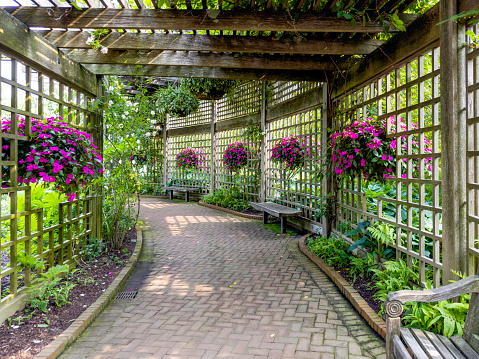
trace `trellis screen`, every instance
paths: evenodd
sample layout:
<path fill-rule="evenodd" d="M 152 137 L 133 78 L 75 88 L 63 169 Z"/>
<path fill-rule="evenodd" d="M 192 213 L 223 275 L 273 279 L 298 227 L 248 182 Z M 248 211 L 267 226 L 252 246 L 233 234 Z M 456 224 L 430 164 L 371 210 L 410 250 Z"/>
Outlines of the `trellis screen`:
<path fill-rule="evenodd" d="M 1 295 L 0 306 L 11 300 L 24 290 L 37 274 L 32 269 L 23 267 L 18 260 L 18 255 L 22 254 L 31 255 L 51 266 L 58 264 L 72 264 L 87 236 L 96 235 L 98 223 L 95 210 L 97 197 L 88 196 L 71 202 L 59 203 L 59 217 L 53 221 L 46 215 L 50 209 L 40 208 L 39 203 L 43 206 L 42 199 L 38 196 L 44 192 L 27 185 L 19 185 L 17 181 L 18 141 L 26 139 L 18 133 L 18 120 L 23 117 L 26 122 L 26 132 L 28 136 L 32 118 L 56 117 L 61 116 L 66 121 L 86 131 L 94 133 L 99 130 L 96 116 L 92 110 L 92 98 L 45 75 L 40 71 L 17 60 L 0 53 L 0 113 L 2 120 L 11 121 L 11 131 L 7 133 L 0 133 L 0 140 L 3 145 L 3 139 L 10 139 L 9 147 L 1 150 L 9 153 L 9 161 L 0 159 L 0 174 L 9 171 L 11 180 L 10 187 L 0 189 L 1 216 L 0 221 L 1 235 L 0 239 L 1 263 L 0 279 L 1 283 Z"/>
<path fill-rule="evenodd" d="M 336 112 L 341 114 L 334 118 L 336 131 L 357 120 L 374 117 L 390 124 L 388 137 L 396 139 L 396 158 L 398 165 L 396 174 L 384 183 L 367 183 L 356 180 L 352 182 L 342 183 L 339 193 L 339 210 L 337 227 L 345 229 L 355 227 L 360 221 L 380 221 L 393 227 L 396 231 L 391 245 L 396 251 L 396 257 L 405 259 L 410 267 L 418 268 L 420 285 L 425 285 L 427 279 L 432 280 L 434 286 L 440 286 L 442 233 L 441 208 L 441 146 L 439 105 L 440 101 L 439 84 L 439 48 L 433 48 L 367 85 L 340 97 L 335 100 Z"/>

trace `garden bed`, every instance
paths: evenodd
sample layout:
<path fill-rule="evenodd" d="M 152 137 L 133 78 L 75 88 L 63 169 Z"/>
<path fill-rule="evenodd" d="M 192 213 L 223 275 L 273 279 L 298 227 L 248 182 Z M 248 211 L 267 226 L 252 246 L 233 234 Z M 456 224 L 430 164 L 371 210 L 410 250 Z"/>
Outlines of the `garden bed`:
<path fill-rule="evenodd" d="M 263 218 L 263 213 L 254 209 L 250 209 L 242 211 L 238 211 L 223 207 L 215 205 L 205 203 L 201 201 L 198 202 L 199 205 L 215 209 L 234 214 L 241 217 L 252 219 L 257 219 L 259 220 Z"/>
<path fill-rule="evenodd" d="M 135 248 L 137 237 L 136 229 L 132 228 L 125 246 L 129 253 L 113 250 L 108 248 L 101 256 L 88 262 L 79 263 L 69 280 L 77 285 L 71 291 L 68 299 L 71 303 L 61 307 L 49 306 L 47 314 L 37 310 L 28 320 L 29 313 L 29 303 L 25 309 L 17 313 L 0 326 L 0 358 L 33 358 L 61 334 L 87 309 L 105 292 L 117 276 L 127 264 Z"/>
<path fill-rule="evenodd" d="M 360 314 L 377 333 L 384 338 L 386 326 L 384 321 L 378 314 L 381 308 L 381 303 L 375 300 L 373 297 L 377 290 L 368 288 L 372 281 L 368 278 L 357 278 L 355 283 L 347 268 L 332 267 L 326 263 L 323 259 L 312 253 L 307 246 L 307 241 L 310 234 L 300 238 L 299 243 L 300 250 L 305 254 L 327 274 L 333 282 L 337 285 L 340 290 L 349 300 Z"/>

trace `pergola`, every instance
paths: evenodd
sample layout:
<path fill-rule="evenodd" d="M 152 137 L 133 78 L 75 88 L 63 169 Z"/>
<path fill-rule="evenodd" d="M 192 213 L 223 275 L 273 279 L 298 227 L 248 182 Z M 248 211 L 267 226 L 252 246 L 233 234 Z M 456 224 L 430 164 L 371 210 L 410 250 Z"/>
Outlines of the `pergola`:
<path fill-rule="evenodd" d="M 339 0 L 247 1 L 166 1 L 84 0 L 73 7 L 69 1 L 45 0 L 16 0 L 17 6 L 0 8 L 0 52 L 30 66 L 91 98 L 102 96 L 101 75 L 210 78 L 252 80 L 261 82 L 294 81 L 322 82 L 321 86 L 273 107 L 261 105 L 253 120 L 265 127 L 268 121 L 315 107 L 321 110 L 322 146 L 327 144 L 327 129 L 340 127 L 355 117 L 366 116 L 368 105 L 377 104 L 379 118 L 418 113 L 419 127 L 393 136 L 422 136 L 430 132 L 437 143 L 432 153 L 408 154 L 399 156 L 400 161 L 431 157 L 442 170 L 431 179 L 406 177 L 393 179 L 398 187 L 432 186 L 437 201 L 430 205 L 412 198 L 390 200 L 395 206 L 433 212 L 434 233 L 410 225 L 389 221 L 411 238 L 414 232 L 423 241 L 428 236 L 434 243 L 434 259 L 429 258 L 422 252 L 415 253 L 411 246 L 397 249 L 420 261 L 422 273 L 426 264 L 434 267 L 435 285 L 439 285 L 439 272 L 444 270 L 444 282 L 452 276 L 449 269 L 458 269 L 471 274 L 476 270 L 479 251 L 473 241 L 479 233 L 479 183 L 477 135 L 467 135 L 468 128 L 476 134 L 479 121 L 477 100 L 478 80 L 477 60 L 479 50 L 466 47 L 463 43 L 468 25 L 464 22 L 444 21 L 455 15 L 479 8 L 479 0 L 441 1 L 420 16 L 408 12 L 414 0 L 353 0 L 346 4 Z M 171 126 L 163 134 L 165 141 L 169 135 L 209 133 L 214 138 L 215 131 L 232 129 L 252 118 L 249 113 L 239 118 L 217 122 L 195 118 L 184 130 L 180 125 Z M 342 215 L 370 216 L 359 192 L 353 186 L 343 189 Z M 108 49 L 107 54 L 92 48 L 87 42 L 93 29 L 111 30 L 98 40 Z M 12 101 L 12 105 L 0 105 L 0 109 L 15 115 L 33 116 L 28 109 L 21 109 Z M 364 14 L 365 22 L 338 17 L 337 8 Z M 395 14 L 403 21 L 407 31 L 399 31 L 383 20 L 391 21 L 385 14 Z M 15 89 L 32 90 L 12 79 L 0 79 Z M 431 52 L 432 68 L 424 73 L 424 52 Z M 430 108 L 433 115 L 430 125 L 424 125 L 424 108 Z M 426 98 L 422 95 L 425 82 L 431 83 L 432 98 Z M 412 77 L 410 61 L 418 61 L 418 74 Z M 259 196 L 264 198 L 268 185 L 265 181 Z M 411 92 L 418 87 L 418 99 L 412 99 Z M 323 195 L 329 192 L 328 183 L 323 183 Z M 61 101 L 60 105 L 74 108 L 78 106 Z M 404 73 L 405 83 L 400 82 L 397 75 Z M 205 105 L 202 114 L 211 113 L 211 109 Z M 439 204 L 439 191 L 442 191 L 442 205 Z M 386 25 L 390 27 L 388 35 L 384 34 Z M 438 215 L 442 213 L 442 228 Z M 275 141 L 271 134 L 267 141 Z M 211 164 L 212 178 L 215 169 Z"/>

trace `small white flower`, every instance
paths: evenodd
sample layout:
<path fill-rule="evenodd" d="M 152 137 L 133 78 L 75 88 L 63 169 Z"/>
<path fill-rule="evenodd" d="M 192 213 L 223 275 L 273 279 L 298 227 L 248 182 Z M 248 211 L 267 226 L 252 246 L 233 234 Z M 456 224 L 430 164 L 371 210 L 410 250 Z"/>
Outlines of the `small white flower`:
<path fill-rule="evenodd" d="M 91 45 L 95 40 L 93 36 L 91 36 L 86 40 L 86 44 Z"/>
<path fill-rule="evenodd" d="M 153 131 L 153 135 L 156 135 L 158 133 L 155 131 Z"/>
<path fill-rule="evenodd" d="M 134 160 L 132 160 L 132 164 L 136 164 L 136 161 Z"/>
<path fill-rule="evenodd" d="M 126 119 L 126 116 L 124 115 L 121 116 L 123 117 L 121 118 Z"/>
<path fill-rule="evenodd" d="M 129 115 L 129 112 L 127 111 L 125 111 L 125 115 Z"/>
<path fill-rule="evenodd" d="M 137 140 L 137 144 L 140 144 L 142 142 L 139 140 Z"/>
<path fill-rule="evenodd" d="M 131 104 L 131 102 L 129 101 L 127 101 L 127 105 L 130 106 Z"/>
<path fill-rule="evenodd" d="M 146 134 L 147 137 L 151 136 L 151 134 L 152 133 L 148 132 Z"/>
<path fill-rule="evenodd" d="M 122 160 L 120 158 L 119 163 L 120 164 L 122 164 Z"/>
<path fill-rule="evenodd" d="M 100 51 L 102 54 L 107 54 L 108 52 L 108 48 L 106 47 L 102 47 Z"/>
<path fill-rule="evenodd" d="M 155 116 L 153 115 L 155 115 L 155 111 L 151 111 L 151 115 Z"/>

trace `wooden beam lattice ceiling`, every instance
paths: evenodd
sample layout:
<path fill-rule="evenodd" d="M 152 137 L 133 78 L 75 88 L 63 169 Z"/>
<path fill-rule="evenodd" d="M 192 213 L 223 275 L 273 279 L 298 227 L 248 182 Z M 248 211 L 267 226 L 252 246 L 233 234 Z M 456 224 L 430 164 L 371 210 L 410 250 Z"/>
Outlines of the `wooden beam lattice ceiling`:
<path fill-rule="evenodd" d="M 350 20 L 338 17 L 332 10 L 337 0 L 292 0 L 288 1 L 270 0 L 160 0 L 75 0 L 80 9 L 73 8 L 70 0 L 63 2 L 56 0 L 15 0 L 20 6 L 3 8 L 72 58 L 98 74 L 109 74 L 117 70 L 120 76 L 136 65 L 148 66 L 146 72 L 161 76 L 205 76 L 229 78 L 267 78 L 271 80 L 289 78 L 294 73 L 309 72 L 312 80 L 328 77 L 333 71 L 342 70 L 351 66 L 349 59 L 372 53 L 385 42 L 377 35 L 384 32 L 383 19 L 377 19 L 382 11 L 396 11 L 406 27 L 416 19 L 417 15 L 403 12 L 413 4 L 414 0 L 352 0 L 345 9 L 351 8 L 368 13 L 368 22 L 352 24 Z M 99 38 L 100 46 L 108 48 L 108 54 L 93 49 L 88 40 L 93 29 L 104 29 L 108 32 Z M 309 78 L 306 73 L 300 78 Z M 397 31 L 391 27 L 392 34 Z M 289 71 L 289 75 L 280 72 Z"/>

